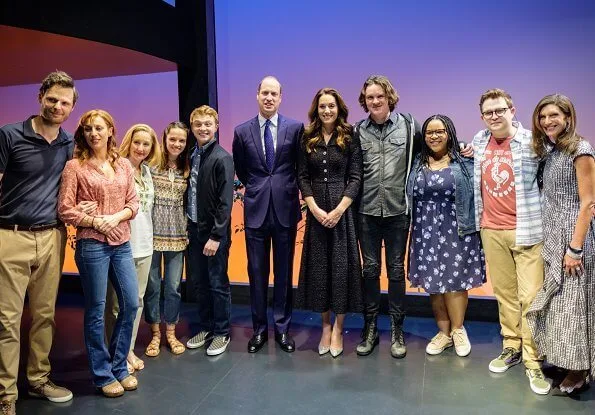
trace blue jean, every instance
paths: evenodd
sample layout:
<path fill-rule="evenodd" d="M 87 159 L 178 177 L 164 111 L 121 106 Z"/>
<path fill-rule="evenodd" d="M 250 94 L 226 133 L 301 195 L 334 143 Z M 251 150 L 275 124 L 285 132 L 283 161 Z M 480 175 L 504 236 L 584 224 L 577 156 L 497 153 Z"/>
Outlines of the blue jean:
<path fill-rule="evenodd" d="M 138 285 L 132 252 L 129 242 L 120 245 L 114 246 L 92 239 L 82 239 L 77 242 L 75 254 L 75 259 L 80 275 L 85 301 L 84 324 L 84 334 L 90 369 L 96 386 L 101 387 L 106 386 L 116 380 L 122 380 L 128 376 L 126 361 L 130 346 L 134 319 L 138 308 Z M 104 316 L 108 279 L 109 279 L 116 293 L 120 309 L 109 344 L 109 351 L 105 344 L 104 337 Z"/>
<path fill-rule="evenodd" d="M 230 243 L 229 236 L 221 239 L 219 247 L 214 256 L 207 257 L 203 253 L 204 247 L 209 238 L 210 230 L 201 236 L 195 223 L 188 226 L 190 243 L 188 259 L 189 263 L 190 277 L 195 293 L 199 317 L 199 330 L 212 332 L 219 336 L 228 336 L 230 331 L 231 307 L 231 296 L 228 272 L 228 262 Z"/>
<path fill-rule="evenodd" d="M 178 324 L 181 298 L 180 284 L 184 262 L 184 251 L 154 251 L 149 276 L 147 287 L 144 299 L 145 313 L 145 321 L 150 324 L 157 324 L 161 322 L 160 309 L 160 299 L 162 274 L 161 270 L 162 258 L 164 263 L 164 288 L 164 319 L 167 324 Z"/>

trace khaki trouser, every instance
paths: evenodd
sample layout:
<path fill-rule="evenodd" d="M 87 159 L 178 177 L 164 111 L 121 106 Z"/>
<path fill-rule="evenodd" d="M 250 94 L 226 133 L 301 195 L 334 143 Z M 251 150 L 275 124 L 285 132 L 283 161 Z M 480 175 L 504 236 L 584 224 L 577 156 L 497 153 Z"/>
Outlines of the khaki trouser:
<path fill-rule="evenodd" d="M 51 369 L 49 357 L 55 330 L 55 304 L 64 260 L 66 237 L 66 231 L 63 227 L 39 232 L 17 231 L 0 229 L 0 400 L 16 400 L 18 396 L 17 385 L 20 351 L 20 326 L 26 292 L 29 299 L 29 308 L 32 320 L 29 336 L 30 345 L 26 373 L 29 384 L 35 386 L 46 382 Z"/>
<path fill-rule="evenodd" d="M 146 290 L 148 282 L 148 277 L 152 260 L 152 254 L 151 256 L 140 258 L 134 258 L 135 266 L 138 280 L 139 302 L 139 307 L 133 324 L 132 339 L 130 347 L 130 351 L 134 350 L 135 344 L 140 322 L 142 316 L 144 303 L 143 300 Z M 105 328 L 107 343 L 109 344 L 119 311 L 118 300 L 115 291 L 110 281 L 108 285 L 105 313 Z"/>
<path fill-rule="evenodd" d="M 542 287 L 544 276 L 544 270 L 542 253 L 543 243 L 539 243 L 531 246 L 516 246 L 516 230 L 501 230 L 481 229 L 481 237 L 492 284 L 499 308 L 499 317 L 504 348 L 510 347 L 522 351 L 523 361 L 526 367 L 530 369 L 539 368 L 541 363 L 531 332 L 526 320 L 526 314 L 538 290 Z"/>

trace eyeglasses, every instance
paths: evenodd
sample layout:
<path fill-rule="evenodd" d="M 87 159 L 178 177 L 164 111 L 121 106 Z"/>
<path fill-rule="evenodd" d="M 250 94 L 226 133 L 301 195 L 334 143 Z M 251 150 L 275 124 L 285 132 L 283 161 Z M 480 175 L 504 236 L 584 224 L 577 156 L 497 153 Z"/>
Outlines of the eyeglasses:
<path fill-rule="evenodd" d="M 447 135 L 447 133 L 446 129 L 437 129 L 439 130 L 427 131 L 425 132 L 425 136 L 427 137 L 431 137 L 435 135 L 439 137 L 443 137 Z"/>
<path fill-rule="evenodd" d="M 493 110 L 482 112 L 483 117 L 487 118 L 491 118 L 494 114 L 498 117 L 500 117 L 504 115 L 509 108 L 507 107 L 505 108 L 500 108 Z"/>

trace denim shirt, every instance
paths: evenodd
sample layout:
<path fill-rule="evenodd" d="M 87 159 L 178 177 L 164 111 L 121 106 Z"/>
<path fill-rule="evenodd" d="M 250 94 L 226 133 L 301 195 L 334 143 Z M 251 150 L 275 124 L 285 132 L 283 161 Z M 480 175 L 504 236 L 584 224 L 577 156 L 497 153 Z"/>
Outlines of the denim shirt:
<path fill-rule="evenodd" d="M 358 204 L 358 213 L 372 216 L 389 217 L 411 213 L 407 201 L 405 190 L 413 159 L 421 147 L 421 128 L 415 119 L 409 114 L 391 112 L 389 118 L 380 129 L 372 121 L 370 117 L 355 124 L 355 133 L 359 138 L 362 151 L 363 166 L 362 182 Z"/>
<path fill-rule="evenodd" d="M 462 158 L 462 163 L 455 159 L 451 161 L 449 166 L 455 178 L 455 201 L 457 221 L 458 234 L 462 236 L 476 232 L 473 181 L 473 169 L 474 163 L 473 159 Z M 420 161 L 420 156 L 418 155 L 413 162 L 412 169 L 407 182 L 407 197 L 409 202 L 409 206 L 413 206 L 413 192 L 415 181 L 419 172 L 423 167 Z"/>

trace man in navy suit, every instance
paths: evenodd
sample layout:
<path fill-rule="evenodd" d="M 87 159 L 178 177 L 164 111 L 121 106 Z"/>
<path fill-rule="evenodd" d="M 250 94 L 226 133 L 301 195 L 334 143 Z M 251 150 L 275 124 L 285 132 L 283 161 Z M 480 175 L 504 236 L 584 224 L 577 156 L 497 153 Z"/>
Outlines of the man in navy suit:
<path fill-rule="evenodd" d="M 301 218 L 296 172 L 299 143 L 303 130 L 303 124 L 277 114 L 282 99 L 280 82 L 275 78 L 267 75 L 260 83 L 257 91 L 258 115 L 235 128 L 233 142 L 233 156 L 237 177 L 245 185 L 244 204 L 244 217 L 253 326 L 253 335 L 248 344 L 248 352 L 254 353 L 261 349 L 268 339 L 267 296 L 270 268 L 270 255 L 271 241 L 273 246 L 273 263 L 274 285 L 273 311 L 275 326 L 275 340 L 285 352 L 295 351 L 295 344 L 288 332 L 292 310 L 292 272 L 297 224 Z"/>

